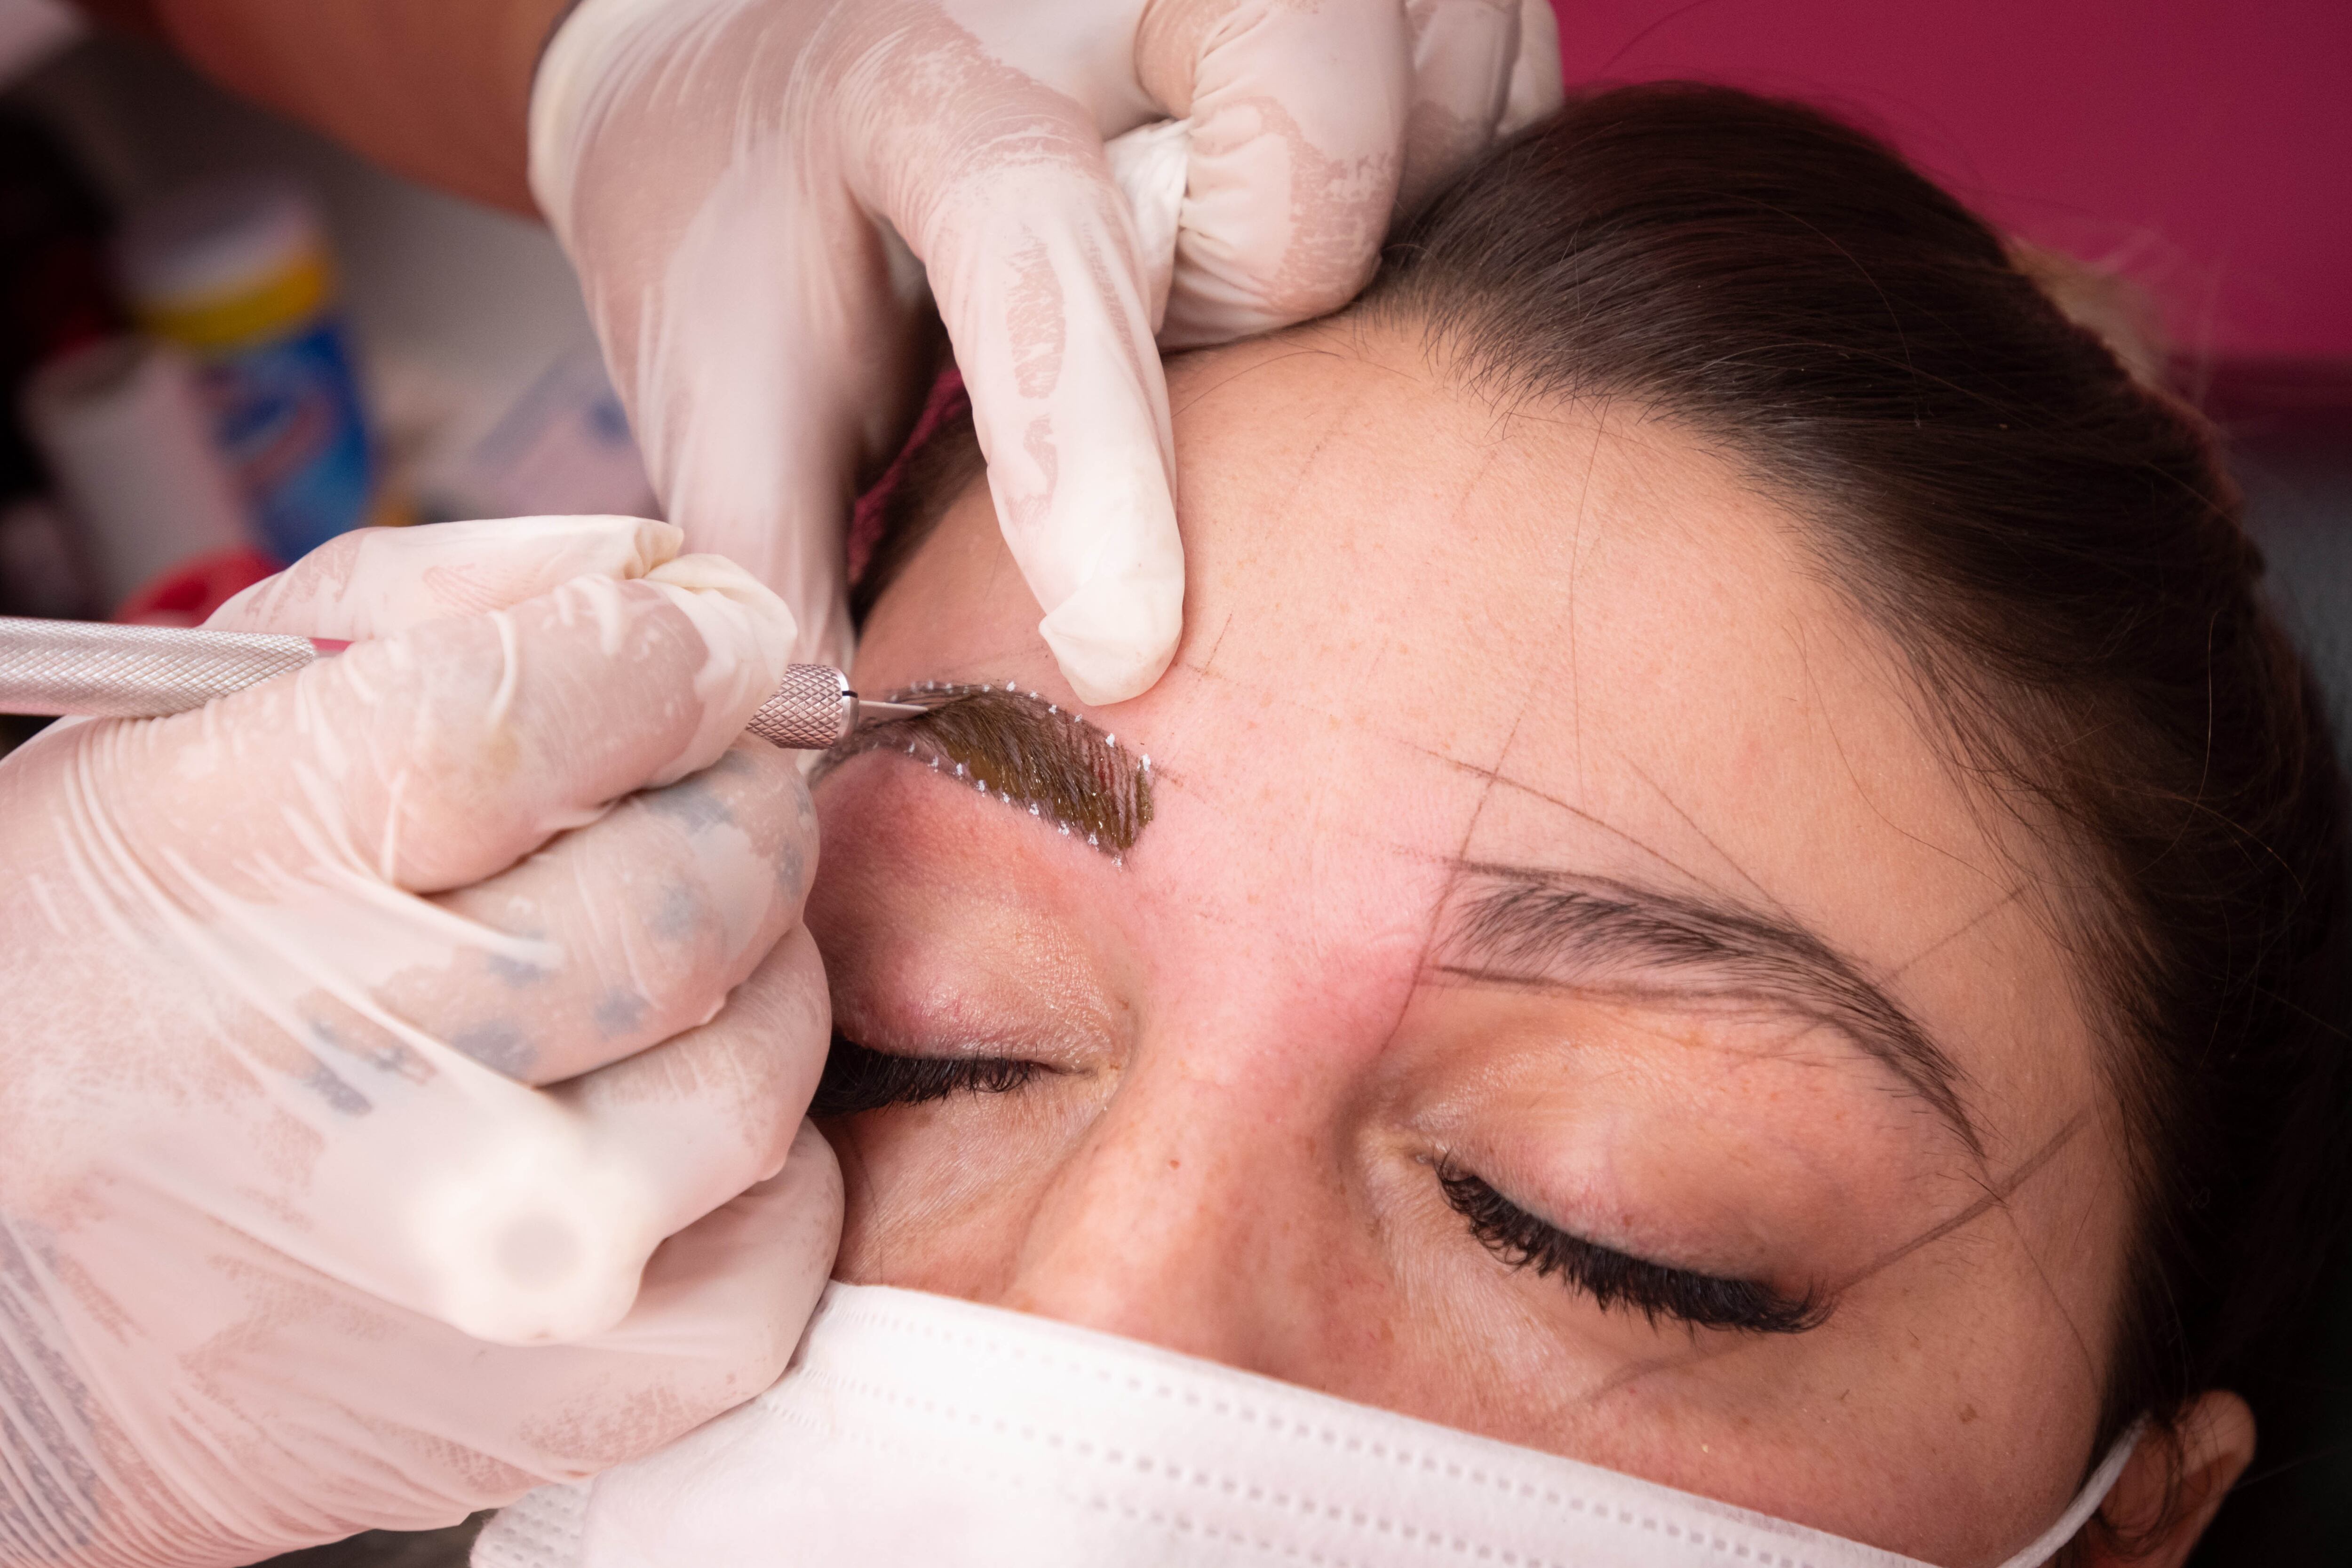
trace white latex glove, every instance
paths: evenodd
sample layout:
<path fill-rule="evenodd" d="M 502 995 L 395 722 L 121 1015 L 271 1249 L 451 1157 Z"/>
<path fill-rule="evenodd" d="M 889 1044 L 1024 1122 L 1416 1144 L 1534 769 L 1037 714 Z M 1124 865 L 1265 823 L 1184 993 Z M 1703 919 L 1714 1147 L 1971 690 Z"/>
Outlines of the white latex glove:
<path fill-rule="evenodd" d="M 1077 694 L 1097 704 L 1138 695 L 1167 667 L 1181 627 L 1182 560 L 1173 516 L 1169 417 L 1157 348 L 1202 344 L 1295 322 L 1339 307 L 1368 280 L 1393 213 L 1495 138 L 1547 112 L 1561 97 L 1555 26 L 1547 0 L 584 0 L 553 37 L 535 83 L 530 142 L 532 189 L 575 264 L 658 492 L 694 545 L 739 559 L 791 601 L 803 626 L 803 657 L 837 658 L 845 646 L 841 531 L 858 474 L 889 455 L 920 394 L 925 274 L 970 390 L 996 507 L 1011 549 L 1045 614 L 1040 628 Z M 1144 127 L 1129 183 L 1136 208 L 1116 188 L 1105 142 Z"/>
<path fill-rule="evenodd" d="M 793 755 L 734 738 L 785 665 L 794 627 L 776 597 L 728 563 L 676 555 L 677 530 L 628 518 L 569 518 L 350 533 L 230 604 L 213 625 L 374 641 L 186 715 L 57 726 L 0 763 L 0 1563 L 181 1564 L 237 1563 L 372 1526 L 422 1528 L 651 1448 L 765 1387 L 779 1374 L 831 1263 L 841 1195 L 831 1152 L 801 1121 L 830 1036 L 826 990 L 799 910 L 816 853 L 813 816 Z"/>

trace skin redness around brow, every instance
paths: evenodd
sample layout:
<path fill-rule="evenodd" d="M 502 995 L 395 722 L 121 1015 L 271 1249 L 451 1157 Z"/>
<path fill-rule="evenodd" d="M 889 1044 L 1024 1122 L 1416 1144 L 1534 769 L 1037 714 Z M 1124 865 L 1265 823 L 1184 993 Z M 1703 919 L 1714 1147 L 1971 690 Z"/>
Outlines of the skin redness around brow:
<path fill-rule="evenodd" d="M 937 703 L 927 714 L 871 725 L 828 752 L 821 772 L 869 751 L 902 751 L 940 773 L 1053 824 L 1117 861 L 1133 846 L 1152 816 L 1151 761 L 1118 746 L 1115 736 L 1032 691 L 1024 693 L 1007 682 L 1001 686 L 929 683 L 890 693 L 890 700 Z"/>

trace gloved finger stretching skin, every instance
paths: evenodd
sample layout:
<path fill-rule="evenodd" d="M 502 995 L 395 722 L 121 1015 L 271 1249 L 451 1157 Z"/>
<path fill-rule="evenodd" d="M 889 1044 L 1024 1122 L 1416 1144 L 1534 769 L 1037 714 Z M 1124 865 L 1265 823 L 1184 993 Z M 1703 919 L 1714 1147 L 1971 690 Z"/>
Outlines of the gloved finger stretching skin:
<path fill-rule="evenodd" d="M 1531 126 L 1560 107 L 1564 97 L 1561 47 L 1558 32 L 1558 16 L 1551 0 L 1521 0 L 1519 47 L 1511 75 L 1503 117 L 1497 127 L 1497 135 L 1507 137 Z"/>
<path fill-rule="evenodd" d="M 1154 559 L 1177 562 L 1147 599 L 1151 668 L 1139 674 L 1133 652 L 1074 647 L 1091 690 L 1128 695 L 1155 676 L 1172 643 L 1181 571 L 1168 490 L 1165 403 L 1132 235 L 1105 163 L 1097 127 L 1067 99 L 1002 63 L 934 5 L 887 5 L 834 12 L 804 32 L 770 8 L 714 0 L 655 15 L 621 3 L 599 14 L 611 37 L 597 95 L 571 110 L 593 126 L 551 143 L 588 148 L 579 158 L 541 160 L 541 190 L 577 256 L 593 252 L 611 236 L 656 228 L 677 196 L 593 177 L 620 126 L 668 113 L 681 77 L 632 66 L 692 47 L 701 113 L 719 150 L 683 156 L 687 186 L 702 192 L 653 280 L 607 293 L 591 275 L 590 297 L 665 498 L 696 539 L 744 558 L 801 603 L 824 602 L 827 626 L 837 626 L 838 533 L 824 521 L 845 512 L 850 468 L 879 457 L 911 409 L 881 391 L 913 342 L 905 283 L 881 261 L 896 234 L 925 262 L 977 407 L 1013 439 L 992 441 L 1009 534 L 1049 616 L 1085 581 L 1116 590 Z M 837 94 L 770 102 L 756 74 L 731 78 L 716 64 L 794 49 L 801 65 L 843 79 Z M 766 344 L 794 343 L 789 374 Z M 880 406 L 891 416 L 859 424 L 853 413 Z"/>
<path fill-rule="evenodd" d="M 1412 84 L 1397 206 L 1402 212 L 1417 209 L 1452 170 L 1464 166 L 1492 143 L 1503 121 L 1521 47 L 1523 0 L 1412 0 L 1407 8 L 1411 40 Z"/>
<path fill-rule="evenodd" d="M 969 182 L 926 211 L 912 214 L 972 405 L 994 504 L 1013 553 L 1045 614 L 1039 629 L 1077 692 L 1089 702 L 1115 702 L 1149 687 L 1165 667 L 1181 621 L 1182 561 L 1172 501 L 1173 457 L 1164 383 L 1150 335 L 1150 300 L 1140 285 L 1132 226 L 1098 146 L 1086 163 L 1064 154 Z M 1024 134 L 1077 142 L 1087 132 L 1034 114 Z"/>
<path fill-rule="evenodd" d="M 804 788 L 783 754 L 729 742 L 776 678 L 792 625 L 775 596 L 725 563 L 679 556 L 664 524 L 574 520 L 383 536 L 298 566 L 238 609 L 252 624 L 369 634 L 347 654 L 187 716 L 59 727 L 0 763 L 0 846 L 22 895 L 0 906 L 0 974 L 16 1009 L 0 1046 L 0 1554 L 65 1563 L 239 1563 L 371 1526 L 444 1523 L 545 1479 L 584 1473 L 686 1429 L 772 1380 L 824 1273 L 838 1217 L 838 1176 L 820 1142 L 791 1142 L 829 1037 L 824 986 L 798 915 L 815 847 Z"/>
<path fill-rule="evenodd" d="M 628 407 L 656 489 L 698 548 L 727 554 L 786 596 L 803 623 L 796 658 L 845 663 L 848 640 L 840 532 L 857 472 L 885 458 L 913 416 L 922 289 L 919 272 L 893 263 L 892 246 L 828 163 L 837 132 L 819 106 L 764 87 L 758 66 L 819 47 L 833 29 L 814 7 L 779 7 L 736 0 L 671 5 L 609 0 L 551 45 L 534 101 L 533 187 L 579 268 L 615 384 Z M 657 179 L 637 177 L 644 138 L 659 124 L 665 166 Z M 585 40 L 596 42 L 593 65 L 575 59 Z"/>
<path fill-rule="evenodd" d="M 1167 665 L 1181 630 L 1181 584 L 1164 396 L 1154 343 L 1201 344 L 1291 323 L 1341 305 L 1369 276 L 1401 191 L 1411 200 L 1547 98 L 1528 0 L 583 0 L 550 45 L 532 99 L 532 187 L 580 270 L 607 355 L 668 510 L 695 544 L 739 558 L 791 602 L 802 618 L 801 658 L 838 657 L 846 647 L 840 534 L 856 474 L 885 458 L 919 406 L 926 276 L 966 378 L 1008 542 L 1044 612 L 1041 630 L 1078 693 L 1099 704 L 1143 690 Z M 1166 117 L 1188 118 L 1189 178 L 1179 224 L 1155 226 L 1150 255 L 1105 169 L 1104 143 Z"/>
<path fill-rule="evenodd" d="M 1265 0 L 1160 0 L 1153 19 L 1165 16 L 1162 47 L 1147 32 L 1138 68 L 1192 127 L 1192 165 L 1169 312 L 1160 338 L 1171 347 L 1192 346 L 1286 325 L 1334 310 L 1354 296 L 1370 276 L 1394 207 L 1407 130 L 1411 87 L 1408 32 L 1401 7 L 1388 0 L 1360 0 L 1305 9 Z"/>
<path fill-rule="evenodd" d="M 927 27 L 922 48 L 900 48 L 877 71 L 876 92 L 893 103 L 938 107 L 875 120 L 851 164 L 853 177 L 924 261 L 972 405 L 994 504 L 1013 553 L 1045 614 L 1039 629 L 1076 689 L 1091 702 L 1116 701 L 1147 688 L 1165 667 L 1180 628 L 1183 571 L 1172 501 L 1173 458 L 1165 387 L 1152 338 L 1152 302 L 1130 213 L 1111 177 L 1099 120 L 1087 106 L 997 59 L 983 40 L 942 19 Z M 904 170 L 944 170 L 946 179 L 908 180 Z"/>

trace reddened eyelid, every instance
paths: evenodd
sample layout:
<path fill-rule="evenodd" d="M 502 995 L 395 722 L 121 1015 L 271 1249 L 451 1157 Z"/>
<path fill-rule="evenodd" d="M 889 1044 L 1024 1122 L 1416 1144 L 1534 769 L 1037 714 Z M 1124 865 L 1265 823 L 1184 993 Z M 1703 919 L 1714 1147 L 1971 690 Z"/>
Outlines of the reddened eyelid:
<path fill-rule="evenodd" d="M 1033 1021 L 990 1009 L 962 1028 L 925 1015 L 919 1009 L 886 1006 L 872 1009 L 835 993 L 835 1035 L 879 1055 L 913 1059 L 955 1061 L 1018 1060 L 1055 1074 L 1084 1074 L 1105 1060 L 1099 1041 L 1086 1031 L 1058 1029 L 1054 1019 Z"/>

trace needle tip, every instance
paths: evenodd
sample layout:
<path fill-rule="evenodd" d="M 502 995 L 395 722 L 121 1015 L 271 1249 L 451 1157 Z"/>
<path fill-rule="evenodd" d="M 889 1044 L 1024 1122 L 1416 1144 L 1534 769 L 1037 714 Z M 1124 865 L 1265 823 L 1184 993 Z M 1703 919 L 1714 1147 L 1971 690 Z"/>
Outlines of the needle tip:
<path fill-rule="evenodd" d="M 857 698 L 857 714 L 859 723 L 919 716 L 932 711 L 936 704 L 886 701 Z"/>

